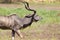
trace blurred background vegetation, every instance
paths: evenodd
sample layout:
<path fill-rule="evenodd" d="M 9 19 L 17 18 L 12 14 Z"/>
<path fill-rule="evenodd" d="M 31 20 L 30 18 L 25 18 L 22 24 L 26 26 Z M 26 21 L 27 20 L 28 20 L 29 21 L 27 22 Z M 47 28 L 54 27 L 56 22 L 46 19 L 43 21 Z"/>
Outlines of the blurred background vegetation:
<path fill-rule="evenodd" d="M 1 3 L 9 3 L 18 2 L 22 1 L 33 2 L 37 3 L 40 2 L 44 2 L 48 3 L 46 2 L 51 3 L 60 2 L 60 0 L 0 0 Z"/>
<path fill-rule="evenodd" d="M 25 39 L 20 39 L 22 40 L 60 40 L 60 0 L 0 0 L 0 4 L 1 2 L 0 7 L 0 15 L 7 15 L 15 13 L 17 13 L 18 16 L 23 17 L 28 14 L 32 14 L 33 13 L 25 9 L 24 5 L 19 3 L 22 3 L 19 1 L 26 1 L 30 4 L 30 8 L 35 9 L 36 10 L 38 15 L 42 17 L 43 19 L 42 18 L 39 22 L 35 23 L 35 22 L 30 26 L 23 30 L 21 30 L 22 34 L 23 32 L 24 38 Z M 11 40 L 11 29 L 10 31 L 6 30 L 1 30 L 0 28 L 0 40 Z M 18 36 L 17 35 L 15 40 L 20 40 Z M 5 5 L 5 3 L 6 3 L 6 4 Z"/>

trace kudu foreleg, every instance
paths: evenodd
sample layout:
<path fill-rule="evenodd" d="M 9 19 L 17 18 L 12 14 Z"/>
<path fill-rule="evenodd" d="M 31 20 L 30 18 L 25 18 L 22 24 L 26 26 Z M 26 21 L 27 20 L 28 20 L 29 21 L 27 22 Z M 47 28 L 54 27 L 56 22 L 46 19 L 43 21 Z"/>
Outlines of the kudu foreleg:
<path fill-rule="evenodd" d="M 19 31 L 21 30 L 14 30 L 19 37 L 23 38 L 23 36 L 21 32 Z"/>
<path fill-rule="evenodd" d="M 23 36 L 21 32 L 19 31 L 21 30 L 17 30 L 16 32 L 19 37 L 23 38 Z"/>
<path fill-rule="evenodd" d="M 15 35 L 15 31 L 13 29 L 12 31 L 12 40 L 14 40 Z"/>

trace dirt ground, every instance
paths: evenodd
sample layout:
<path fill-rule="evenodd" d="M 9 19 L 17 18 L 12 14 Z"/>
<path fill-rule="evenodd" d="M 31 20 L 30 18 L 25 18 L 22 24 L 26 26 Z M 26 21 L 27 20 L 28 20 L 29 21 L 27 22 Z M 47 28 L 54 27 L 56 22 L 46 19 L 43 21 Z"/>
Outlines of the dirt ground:
<path fill-rule="evenodd" d="M 45 24 L 43 25 L 39 25 L 39 27 L 35 29 L 29 30 L 25 32 L 22 32 L 22 33 L 24 37 L 23 39 L 19 38 L 16 34 L 15 39 L 16 40 L 20 40 L 18 39 L 25 40 L 60 40 L 60 24 Z M 1 32 L 0 30 L 0 38 L 2 40 L 4 40 L 5 39 L 6 40 L 11 40 L 11 30 L 6 30 L 4 31 L 3 29 Z M 3 37 L 1 37 L 1 36 L 5 36 L 4 37 L 4 39 L 3 38 Z M 6 37 L 6 35 L 7 35 L 7 36 Z"/>

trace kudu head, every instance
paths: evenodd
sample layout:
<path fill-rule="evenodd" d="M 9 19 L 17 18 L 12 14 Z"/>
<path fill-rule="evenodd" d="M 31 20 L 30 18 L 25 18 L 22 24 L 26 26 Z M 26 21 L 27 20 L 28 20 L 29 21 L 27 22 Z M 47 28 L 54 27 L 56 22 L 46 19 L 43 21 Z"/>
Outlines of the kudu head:
<path fill-rule="evenodd" d="M 32 18 L 32 20 L 36 22 L 40 20 L 40 16 L 39 16 L 36 14 L 31 14 L 24 16 L 27 18 Z"/>
<path fill-rule="evenodd" d="M 40 18 L 41 17 L 36 14 L 36 10 L 31 9 L 29 8 L 29 4 L 26 2 L 21 2 L 24 3 L 26 9 L 30 11 L 33 11 L 35 13 L 24 16 L 28 18 L 32 17 L 33 21 L 37 22 L 37 20 L 38 22 Z"/>

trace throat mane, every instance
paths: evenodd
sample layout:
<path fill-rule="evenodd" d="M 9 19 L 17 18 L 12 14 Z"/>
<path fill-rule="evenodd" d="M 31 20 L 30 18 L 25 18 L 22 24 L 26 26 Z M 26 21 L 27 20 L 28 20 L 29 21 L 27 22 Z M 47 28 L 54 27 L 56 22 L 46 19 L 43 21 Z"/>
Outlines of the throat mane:
<path fill-rule="evenodd" d="M 23 28 L 25 28 L 31 25 L 33 21 L 32 17 L 30 18 L 25 18 L 24 23 L 23 21 L 24 25 L 23 23 Z"/>

